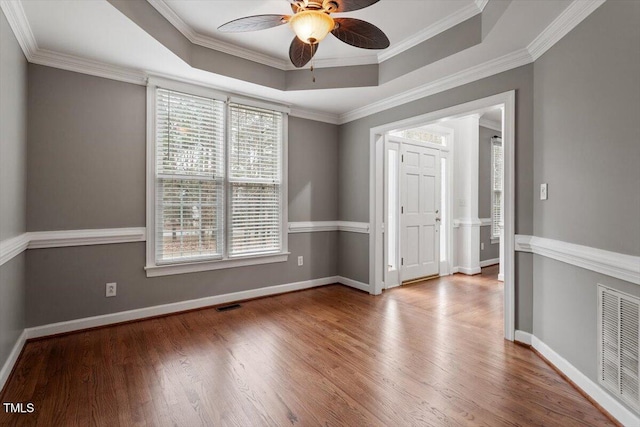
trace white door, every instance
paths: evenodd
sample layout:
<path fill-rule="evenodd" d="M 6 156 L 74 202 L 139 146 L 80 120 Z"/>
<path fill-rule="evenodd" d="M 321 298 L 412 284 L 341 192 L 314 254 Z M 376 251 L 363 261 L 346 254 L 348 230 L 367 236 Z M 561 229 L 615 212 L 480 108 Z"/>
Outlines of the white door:
<path fill-rule="evenodd" d="M 401 151 L 401 197 L 402 201 L 401 212 L 401 282 L 429 276 L 437 275 L 439 271 L 439 261 L 440 183 L 440 154 L 439 150 L 416 145 L 403 143 Z"/>

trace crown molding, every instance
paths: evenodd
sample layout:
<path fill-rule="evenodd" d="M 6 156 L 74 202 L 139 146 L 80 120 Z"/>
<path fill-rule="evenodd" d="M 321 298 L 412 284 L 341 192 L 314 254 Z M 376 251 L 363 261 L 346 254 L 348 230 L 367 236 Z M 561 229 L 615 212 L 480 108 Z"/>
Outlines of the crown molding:
<path fill-rule="evenodd" d="M 115 65 L 39 48 L 24 12 L 21 1 L 0 0 L 0 7 L 5 15 L 14 34 L 28 62 L 36 64 L 128 83 L 145 86 L 149 76 L 158 74 Z M 334 124 L 338 124 L 338 116 L 334 114 L 294 107 L 289 115 L 297 117 Z M 178 76 L 164 75 L 161 77 L 182 81 L 186 81 Z M 204 82 L 189 81 L 189 83 L 210 86 Z M 271 102 L 276 102 L 271 100 L 265 100 Z"/>
<path fill-rule="evenodd" d="M 525 48 L 486 62 L 411 90 L 382 100 L 361 108 L 356 109 L 340 115 L 339 123 L 343 124 L 409 102 L 465 84 L 533 62 L 560 40 L 607 0 L 574 0 L 562 13 Z M 489 0 L 476 0 L 475 7 L 483 8 Z"/>
<path fill-rule="evenodd" d="M 289 115 L 291 116 L 299 118 L 323 122 L 336 125 L 339 124 L 339 118 L 337 114 L 328 113 L 324 112 L 309 110 L 293 107 L 291 107 Z"/>
<path fill-rule="evenodd" d="M 245 48 L 198 33 L 192 28 L 163 0 L 146 0 L 153 7 L 192 43 L 203 47 L 232 55 L 255 62 L 282 70 L 297 70 L 289 61 L 280 59 Z M 338 58 L 316 59 L 314 62 L 314 67 L 319 68 L 376 64 L 378 63 L 376 54 L 367 56 L 358 56 L 347 58 Z"/>
<path fill-rule="evenodd" d="M 245 59 L 282 70 L 287 70 L 287 62 L 267 55 L 207 36 L 198 33 L 194 30 L 163 0 L 146 0 L 154 8 L 172 25 L 192 43 L 207 48 L 236 56 Z"/>
<path fill-rule="evenodd" d="M 0 0 L 0 7 L 4 13 L 11 28 L 24 54 L 28 61 L 38 50 L 38 46 L 34 35 L 32 31 L 23 8 L 21 1 Z"/>
<path fill-rule="evenodd" d="M 593 12 L 603 4 L 607 0 L 574 0 L 564 11 L 529 44 L 527 48 L 533 59 L 535 61 Z"/>
<path fill-rule="evenodd" d="M 480 126 L 497 131 L 502 132 L 502 128 L 501 123 L 493 121 L 486 119 L 480 118 L 479 122 Z"/>
<path fill-rule="evenodd" d="M 156 76 L 164 78 L 212 88 L 220 90 L 229 90 L 215 87 L 205 82 L 187 79 L 167 74 L 153 73 L 109 64 L 47 50 L 40 49 L 28 60 L 32 63 L 80 73 L 138 85 L 146 86 L 149 76 Z M 300 108 L 291 108 L 290 115 L 296 117 L 334 124 L 338 124 L 338 116 L 334 114 Z M 237 93 L 238 96 L 246 96 L 282 105 L 282 102 L 246 94 Z"/>
<path fill-rule="evenodd" d="M 146 85 L 147 74 L 145 72 L 126 67 L 122 67 L 88 59 L 43 49 L 39 49 L 28 61 L 32 63 L 81 73 L 139 85 Z"/>
<path fill-rule="evenodd" d="M 443 32 L 465 21 L 482 12 L 477 2 L 475 2 L 463 8 L 425 28 L 413 35 L 388 48 L 377 55 L 379 63 L 383 62 Z"/>
<path fill-rule="evenodd" d="M 335 124 L 343 124 L 409 102 L 425 97 L 533 62 L 607 0 L 574 0 L 548 27 L 525 48 L 450 75 L 413 89 L 360 108 L 338 115 L 292 107 L 291 115 L 298 117 Z M 28 61 L 33 63 L 145 86 L 148 72 L 101 62 L 39 48 L 29 24 L 20 0 L 0 0 L 0 7 L 6 16 L 12 30 Z M 168 18 L 170 9 L 163 0 L 146 0 L 188 38 L 197 40 L 194 32 L 176 15 Z M 476 0 L 471 6 L 479 11 L 484 8 L 488 0 Z M 366 57 L 354 58 L 352 65 L 358 65 L 358 61 L 366 61 Z M 238 47 L 234 45 L 234 54 L 238 54 Z M 336 60 L 325 60 L 327 65 Z M 467 13 L 471 13 L 471 7 L 467 7 Z M 170 78 L 179 79 L 177 76 L 166 76 Z M 162 9 L 161 4 L 166 6 L 167 10 Z M 460 11 L 458 19 L 463 16 Z"/>
<path fill-rule="evenodd" d="M 409 49 L 462 22 L 482 12 L 488 0 L 475 0 L 473 3 L 440 20 L 394 46 L 376 55 L 358 56 L 346 58 L 336 58 L 316 59 L 313 67 L 322 68 L 378 64 Z M 232 55 L 283 70 L 297 70 L 289 61 L 280 59 L 226 42 L 198 33 L 185 22 L 164 0 L 146 0 L 154 8 L 191 42 L 200 46 Z"/>
<path fill-rule="evenodd" d="M 399 94 L 340 115 L 338 123 L 343 124 L 404 104 L 441 92 L 491 76 L 532 62 L 532 58 L 526 49 L 522 49 L 469 68 Z"/>
<path fill-rule="evenodd" d="M 484 11 L 484 9 L 486 6 L 489 0 L 475 0 L 476 7 L 481 11 Z"/>

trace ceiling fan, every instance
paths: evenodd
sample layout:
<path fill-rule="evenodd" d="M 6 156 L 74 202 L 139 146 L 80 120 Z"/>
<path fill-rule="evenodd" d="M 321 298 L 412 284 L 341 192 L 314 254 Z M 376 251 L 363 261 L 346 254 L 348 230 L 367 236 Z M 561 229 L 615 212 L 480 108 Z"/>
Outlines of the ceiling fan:
<path fill-rule="evenodd" d="M 250 16 L 233 20 L 220 26 L 218 30 L 226 32 L 243 32 L 261 30 L 278 26 L 288 23 L 296 35 L 291 44 L 289 51 L 289 57 L 295 67 L 300 68 L 306 65 L 313 57 L 317 51 L 318 44 L 330 33 L 345 43 L 359 48 L 370 49 L 384 49 L 390 46 L 389 40 L 382 30 L 368 22 L 352 18 L 333 18 L 330 14 L 360 10 L 376 3 L 380 0 L 288 0 L 294 13 L 293 15 L 282 15 L 270 14 Z"/>

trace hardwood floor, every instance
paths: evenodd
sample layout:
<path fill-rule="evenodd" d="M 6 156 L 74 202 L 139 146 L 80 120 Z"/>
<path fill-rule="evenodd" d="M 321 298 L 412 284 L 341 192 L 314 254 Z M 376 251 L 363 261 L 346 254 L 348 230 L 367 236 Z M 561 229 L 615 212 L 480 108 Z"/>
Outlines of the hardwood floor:
<path fill-rule="evenodd" d="M 340 285 L 336 285 L 245 302 L 240 309 L 223 313 L 208 309 L 31 342 L 27 344 L 2 397 L 2 402 L 33 402 L 37 411 L 31 414 L 10 415 L 0 411 L 0 425 L 86 426 L 91 425 L 114 426 L 309 425 L 388 426 L 519 425 L 600 426 L 613 424 L 529 349 L 506 341 L 502 338 L 502 284 L 496 281 L 497 268 L 487 268 L 482 275 L 471 277 L 459 275 L 390 290 L 378 298 Z"/>

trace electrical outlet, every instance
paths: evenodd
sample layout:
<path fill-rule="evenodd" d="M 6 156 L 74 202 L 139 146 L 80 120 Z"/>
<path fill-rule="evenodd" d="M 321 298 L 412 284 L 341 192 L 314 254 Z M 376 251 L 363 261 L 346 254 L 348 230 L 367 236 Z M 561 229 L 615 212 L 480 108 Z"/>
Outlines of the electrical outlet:
<path fill-rule="evenodd" d="M 303 266 L 303 256 L 298 256 L 298 266 Z"/>
<path fill-rule="evenodd" d="M 481 242 L 481 250 L 484 250 L 484 242 Z"/>
<path fill-rule="evenodd" d="M 547 200 L 548 198 L 548 184 L 546 183 L 540 185 L 540 200 Z"/>
<path fill-rule="evenodd" d="M 116 295 L 117 287 L 117 283 L 107 283 L 106 286 L 106 297 L 115 297 Z"/>

